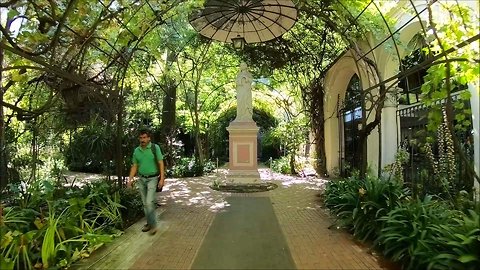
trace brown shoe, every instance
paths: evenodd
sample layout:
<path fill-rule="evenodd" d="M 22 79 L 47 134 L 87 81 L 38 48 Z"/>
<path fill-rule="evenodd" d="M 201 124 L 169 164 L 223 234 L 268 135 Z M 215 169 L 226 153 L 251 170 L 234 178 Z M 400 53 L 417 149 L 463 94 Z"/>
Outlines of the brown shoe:
<path fill-rule="evenodd" d="M 149 233 L 151 234 L 149 235 L 155 235 L 157 231 L 157 227 L 153 228 L 152 228 Z"/>
<path fill-rule="evenodd" d="M 151 226 L 149 224 L 145 224 L 142 228 L 142 232 L 146 232 L 151 230 Z"/>

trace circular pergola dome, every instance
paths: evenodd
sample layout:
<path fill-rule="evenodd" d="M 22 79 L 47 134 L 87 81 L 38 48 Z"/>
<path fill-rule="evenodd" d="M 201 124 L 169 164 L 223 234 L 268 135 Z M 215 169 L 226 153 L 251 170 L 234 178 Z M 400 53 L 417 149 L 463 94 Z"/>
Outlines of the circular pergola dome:
<path fill-rule="evenodd" d="M 191 25 L 202 35 L 211 39 L 227 43 L 232 42 L 232 38 L 244 38 L 246 43 L 255 43 L 268 41 L 277 38 L 292 28 L 297 19 L 297 10 L 293 2 L 289 0 L 207 0 L 203 9 L 191 16 L 190 21 Z"/>

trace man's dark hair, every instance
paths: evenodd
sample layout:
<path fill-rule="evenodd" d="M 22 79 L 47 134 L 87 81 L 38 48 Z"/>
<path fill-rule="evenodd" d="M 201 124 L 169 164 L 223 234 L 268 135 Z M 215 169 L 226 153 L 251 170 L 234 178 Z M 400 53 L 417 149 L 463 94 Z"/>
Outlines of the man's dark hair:
<path fill-rule="evenodd" d="M 151 137 L 151 132 L 150 130 L 146 128 L 143 128 L 139 130 L 139 136 L 143 135 L 144 134 L 145 134 L 149 137 Z"/>

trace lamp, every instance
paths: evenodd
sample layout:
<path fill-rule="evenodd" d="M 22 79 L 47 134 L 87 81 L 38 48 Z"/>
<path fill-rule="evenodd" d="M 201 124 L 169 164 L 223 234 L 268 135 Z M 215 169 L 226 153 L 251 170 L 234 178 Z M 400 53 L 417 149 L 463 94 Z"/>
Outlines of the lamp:
<path fill-rule="evenodd" d="M 237 35 L 237 37 L 231 39 L 232 43 L 234 48 L 238 50 L 243 50 L 244 46 L 246 42 L 244 38 L 239 35 Z"/>

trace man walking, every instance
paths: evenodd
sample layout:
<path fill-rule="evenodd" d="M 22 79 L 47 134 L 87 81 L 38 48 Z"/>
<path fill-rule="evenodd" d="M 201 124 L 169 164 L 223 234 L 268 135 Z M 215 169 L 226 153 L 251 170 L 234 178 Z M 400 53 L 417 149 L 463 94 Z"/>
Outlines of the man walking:
<path fill-rule="evenodd" d="M 164 186 L 165 177 L 164 168 L 163 155 L 159 146 L 159 145 L 151 143 L 151 139 L 150 132 L 146 130 L 141 130 L 139 133 L 139 137 L 140 145 L 134 151 L 132 160 L 132 164 L 127 185 L 130 188 L 134 182 L 134 178 L 138 171 L 139 180 L 135 183 L 139 190 L 144 208 L 145 215 L 147 219 L 147 223 L 141 230 L 145 232 L 150 231 L 150 234 L 155 234 L 157 230 L 157 222 L 155 214 L 156 198 L 155 199 L 156 187 L 161 188 Z M 153 152 L 156 151 L 156 159 Z M 155 150 L 151 148 L 155 146 Z"/>

